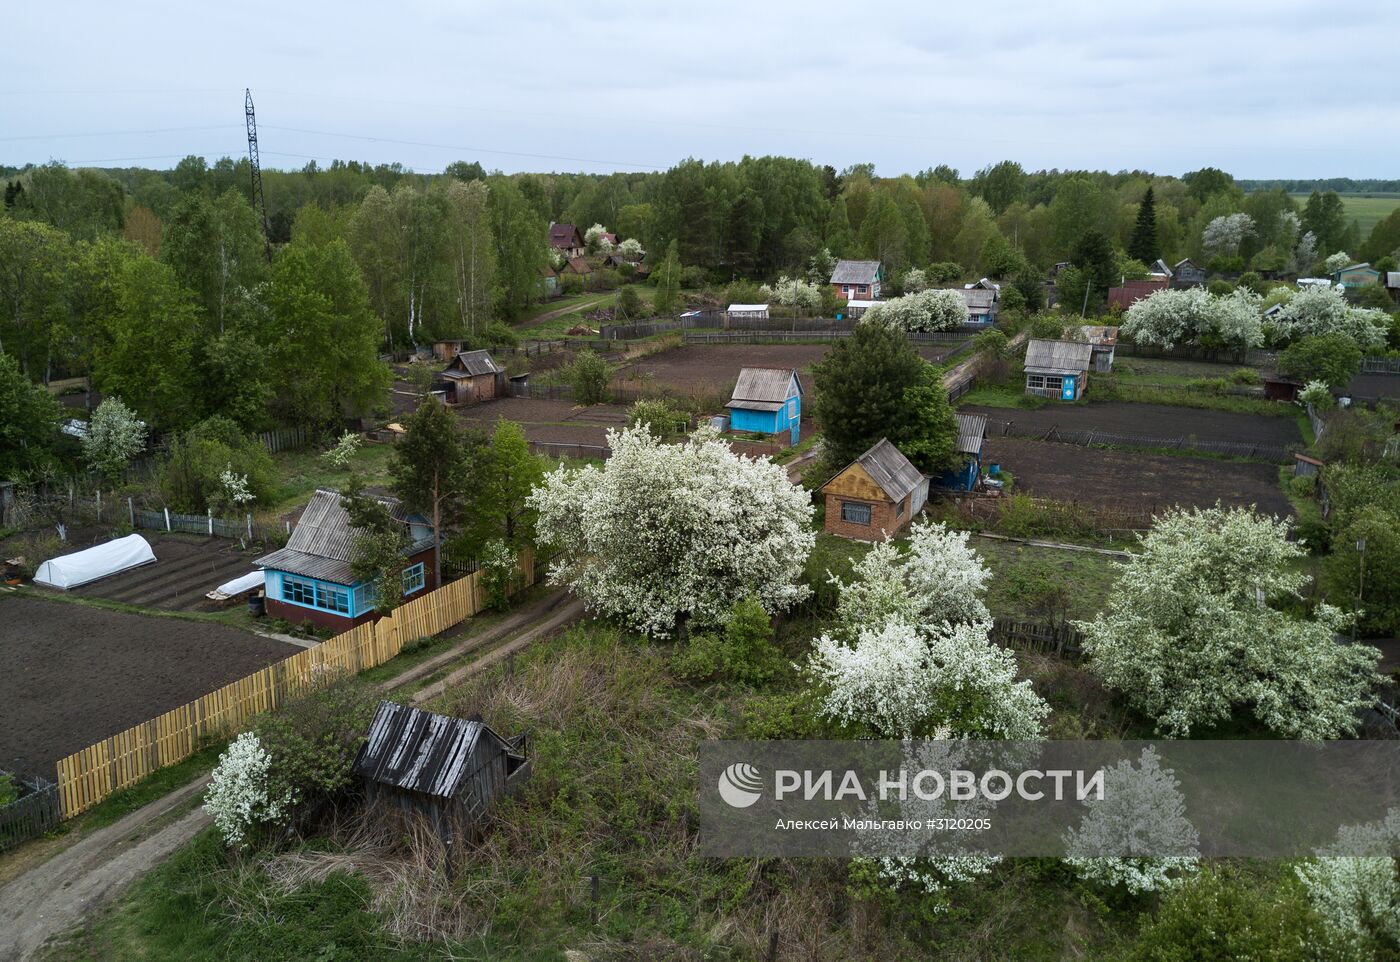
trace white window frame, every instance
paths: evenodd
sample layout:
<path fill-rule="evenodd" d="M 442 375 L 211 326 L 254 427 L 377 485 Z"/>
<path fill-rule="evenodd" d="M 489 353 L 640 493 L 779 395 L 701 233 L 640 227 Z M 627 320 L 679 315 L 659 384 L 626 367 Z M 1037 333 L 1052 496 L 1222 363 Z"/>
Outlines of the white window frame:
<path fill-rule="evenodd" d="M 408 596 L 422 590 L 426 584 L 425 564 L 420 562 L 404 569 L 401 575 L 404 597 Z"/>
<path fill-rule="evenodd" d="M 841 517 L 844 522 L 853 524 L 868 525 L 873 524 L 873 505 L 863 502 L 842 500 L 841 505 Z M 863 520 L 858 517 L 851 517 L 852 513 L 858 514 L 863 512 L 865 516 Z M 848 509 L 856 509 L 852 512 L 848 512 Z"/>

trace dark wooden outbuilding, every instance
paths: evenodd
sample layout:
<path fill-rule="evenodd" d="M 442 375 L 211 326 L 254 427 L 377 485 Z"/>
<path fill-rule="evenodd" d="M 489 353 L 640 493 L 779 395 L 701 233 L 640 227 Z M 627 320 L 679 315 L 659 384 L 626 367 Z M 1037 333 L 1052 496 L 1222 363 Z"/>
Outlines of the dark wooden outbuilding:
<path fill-rule="evenodd" d="M 493 805 L 512 791 L 530 774 L 531 764 L 525 753 L 524 737 L 508 741 L 480 721 L 449 717 L 386 701 L 379 704 L 366 741 L 354 762 L 354 774 L 363 780 L 367 799 L 428 820 L 447 845 L 458 839 L 469 841 L 479 837 Z"/>

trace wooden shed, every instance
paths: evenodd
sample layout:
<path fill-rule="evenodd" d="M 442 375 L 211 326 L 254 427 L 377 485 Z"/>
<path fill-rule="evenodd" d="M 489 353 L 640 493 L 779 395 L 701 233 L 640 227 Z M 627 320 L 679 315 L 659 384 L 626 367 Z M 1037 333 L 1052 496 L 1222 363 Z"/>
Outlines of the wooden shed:
<path fill-rule="evenodd" d="M 899 534 L 923 508 L 927 500 L 928 480 L 891 442 L 883 438 L 820 488 L 825 500 L 824 531 L 845 537 L 862 540 L 881 540 Z"/>
<path fill-rule="evenodd" d="M 354 775 L 362 780 L 368 801 L 397 808 L 401 813 L 426 817 L 444 841 L 477 839 L 493 806 L 528 777 L 532 766 L 525 754 L 524 738 L 509 742 L 479 720 L 454 718 L 386 701 L 379 705 L 353 767 Z"/>
<path fill-rule="evenodd" d="M 744 367 L 740 372 L 731 398 L 727 405 L 732 430 L 736 432 L 751 432 L 768 435 L 795 445 L 800 439 L 801 399 L 804 392 L 799 375 L 794 368 L 754 368 Z"/>
<path fill-rule="evenodd" d="M 1025 394 L 1075 402 L 1081 397 L 1086 386 L 1093 352 L 1092 345 L 1086 341 L 1067 341 L 1043 339 L 1031 339 L 1028 343 L 1024 366 L 1026 381 Z"/>
<path fill-rule="evenodd" d="M 954 490 L 971 491 L 975 487 L 981 474 L 982 454 L 987 428 L 987 415 L 955 413 L 958 430 L 956 449 L 963 460 L 961 467 L 947 472 L 937 480 L 937 486 Z"/>
<path fill-rule="evenodd" d="M 446 402 L 453 405 L 472 403 L 493 399 L 503 394 L 505 373 L 486 350 L 458 352 L 441 374 L 448 384 Z"/>

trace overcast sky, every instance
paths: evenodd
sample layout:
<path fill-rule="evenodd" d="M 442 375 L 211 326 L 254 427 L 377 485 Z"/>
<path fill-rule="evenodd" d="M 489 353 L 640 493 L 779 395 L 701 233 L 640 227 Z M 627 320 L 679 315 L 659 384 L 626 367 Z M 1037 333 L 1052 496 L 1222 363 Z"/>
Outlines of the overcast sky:
<path fill-rule="evenodd" d="M 985 0 L 975 3 L 843 3 L 705 0 L 699 3 L 351 3 L 316 0 L 208 4 L 113 0 L 64 0 L 7 9 L 0 98 L 0 164 L 64 160 L 71 164 L 168 167 L 185 154 L 244 155 L 243 90 L 254 90 L 264 166 L 299 168 L 309 160 L 355 159 L 436 171 L 455 159 L 478 160 L 489 169 L 607 171 L 664 168 L 683 158 L 736 159 L 745 154 L 784 154 L 834 166 L 870 161 L 885 176 L 948 163 L 966 174 L 1007 157 L 1029 168 L 1145 169 L 1170 175 L 1213 164 L 1242 177 L 1400 177 L 1400 3 L 1349 8 L 1308 0 L 1182 2 L 1151 4 Z"/>

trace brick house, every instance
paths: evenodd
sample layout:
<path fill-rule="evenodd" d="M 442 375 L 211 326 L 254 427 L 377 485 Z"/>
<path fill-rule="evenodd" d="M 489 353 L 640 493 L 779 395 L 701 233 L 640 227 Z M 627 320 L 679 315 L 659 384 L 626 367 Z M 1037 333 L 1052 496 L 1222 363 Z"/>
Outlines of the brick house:
<path fill-rule="evenodd" d="M 265 573 L 266 609 L 269 615 L 296 623 L 307 621 L 340 632 L 376 617 L 374 584 L 355 578 L 351 562 L 354 532 L 338 491 L 319 488 L 303 511 L 285 547 L 254 561 Z M 434 548 L 431 525 L 421 515 L 410 514 L 396 498 L 380 497 L 394 521 L 406 528 L 409 538 L 401 574 L 405 599 L 436 588 L 433 559 Z"/>
<path fill-rule="evenodd" d="M 875 260 L 839 260 L 833 272 L 830 282 L 836 295 L 851 300 L 876 300 L 880 298 L 882 271 L 881 261 Z"/>
<path fill-rule="evenodd" d="M 824 532 L 859 540 L 877 541 L 900 534 L 923 508 L 927 500 L 929 480 L 890 442 L 883 438 L 820 488 L 825 500 Z"/>

